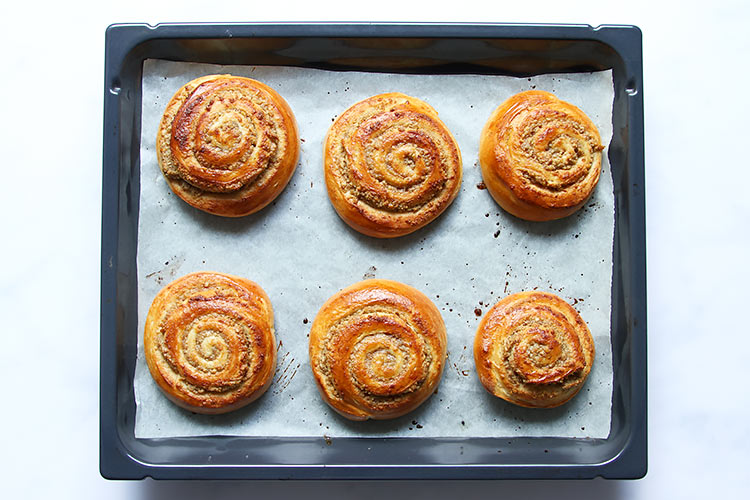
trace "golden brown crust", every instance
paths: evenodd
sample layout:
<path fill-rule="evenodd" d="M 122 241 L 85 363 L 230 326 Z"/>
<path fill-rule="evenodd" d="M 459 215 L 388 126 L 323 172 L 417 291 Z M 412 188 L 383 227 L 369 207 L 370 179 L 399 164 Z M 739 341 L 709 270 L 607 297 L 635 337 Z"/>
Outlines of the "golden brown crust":
<path fill-rule="evenodd" d="M 537 221 L 553 220 L 568 216 L 581 208 L 593 191 L 599 179 L 601 167 L 602 146 L 598 131 L 593 123 L 580 109 L 544 91 L 526 91 L 509 98 L 494 111 L 482 130 L 479 156 L 484 183 L 496 202 L 508 212 L 522 219 Z"/>
<path fill-rule="evenodd" d="M 565 301 L 553 294 L 542 292 L 523 292 L 507 296 L 490 309 L 482 319 L 477 331 L 474 344 L 474 357 L 479 379 L 488 391 L 498 397 L 520 406 L 542 408 L 556 407 L 570 400 L 582 387 L 591 369 L 595 353 L 593 341 L 589 329 L 576 310 Z"/>
<path fill-rule="evenodd" d="M 345 417 L 353 420 L 388 419 L 403 415 L 415 409 L 433 393 L 441 379 L 446 355 L 446 328 L 437 307 L 421 292 L 407 285 L 393 281 L 373 279 L 357 283 L 333 295 L 321 308 L 312 325 L 309 348 L 312 370 L 322 397 L 332 408 Z"/>
<path fill-rule="evenodd" d="M 156 140 L 158 162 L 170 187 L 175 194 L 194 207 L 216 215 L 238 217 L 253 213 L 263 208 L 282 192 L 295 170 L 299 154 L 299 136 L 295 119 L 290 107 L 278 93 L 263 83 L 251 79 L 229 75 L 209 75 L 191 81 L 178 90 L 168 104 L 161 121 Z"/>
<path fill-rule="evenodd" d="M 167 397 L 177 405 L 194 412 L 208 414 L 225 413 L 247 405 L 262 395 L 271 384 L 276 364 L 276 350 L 271 301 L 261 287 L 249 280 L 221 273 L 199 272 L 186 275 L 169 284 L 157 294 L 148 313 L 144 334 L 145 357 L 152 376 Z"/>
<path fill-rule="evenodd" d="M 369 98 L 350 107 L 332 125 L 326 137 L 324 149 L 325 178 L 330 199 L 336 211 L 349 226 L 366 235 L 382 238 L 398 237 L 412 232 L 426 225 L 440 215 L 454 200 L 460 188 L 462 172 L 462 161 L 457 143 L 434 109 L 421 100 L 398 93 L 386 93 Z"/>

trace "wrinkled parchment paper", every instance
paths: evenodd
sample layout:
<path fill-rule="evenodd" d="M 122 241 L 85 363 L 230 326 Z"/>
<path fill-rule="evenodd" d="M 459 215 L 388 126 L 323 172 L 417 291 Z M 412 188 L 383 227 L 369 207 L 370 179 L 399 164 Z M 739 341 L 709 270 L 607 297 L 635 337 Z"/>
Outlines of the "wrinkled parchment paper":
<path fill-rule="evenodd" d="M 353 436 L 470 437 L 546 436 L 603 438 L 609 435 L 613 376 L 610 335 L 611 286 L 614 203 L 612 179 L 605 149 L 602 176 L 592 198 L 580 212 L 563 220 L 544 223 L 525 222 L 504 213 L 481 185 L 477 146 L 482 126 L 496 106 L 515 93 L 535 88 L 549 91 L 583 109 L 599 128 L 604 145 L 609 144 L 612 132 L 613 85 L 611 71 L 521 78 L 471 75 L 416 75 L 326 71 L 291 67 L 224 66 L 147 59 L 143 68 L 140 202 L 138 248 L 138 355 L 134 381 L 137 406 L 135 433 L 138 438 L 210 435 L 337 437 Z M 194 77 L 225 72 L 260 80 L 279 91 L 295 112 L 302 140 L 300 162 L 289 185 L 273 204 L 256 214 L 238 219 L 216 217 L 194 209 L 172 194 L 159 169 L 154 148 L 156 131 L 165 106 L 175 91 Z M 442 216 L 417 233 L 391 240 L 380 240 L 357 234 L 340 220 L 327 198 L 322 165 L 322 140 L 333 119 L 354 103 L 373 95 L 396 90 L 420 98 L 433 106 L 459 142 L 465 172 L 460 195 Z M 448 360 L 438 392 L 412 413 L 391 421 L 348 422 L 321 401 L 308 362 L 308 333 L 314 316 L 327 298 L 344 287 L 368 277 L 395 279 L 420 289 L 434 301 L 442 313 L 448 332 Z M 204 416 L 180 409 L 165 398 L 151 378 L 143 354 L 142 332 L 149 306 L 160 288 L 182 275 L 199 270 L 216 271 L 247 277 L 261 285 L 271 297 L 279 346 L 278 365 L 272 386 L 260 400 L 228 415 Z M 519 408 L 490 395 L 480 385 L 474 367 L 472 344 L 481 314 L 507 294 L 532 289 L 554 292 L 575 306 L 591 329 L 596 347 L 595 363 L 583 390 L 571 401 L 559 408 L 543 410 Z"/>

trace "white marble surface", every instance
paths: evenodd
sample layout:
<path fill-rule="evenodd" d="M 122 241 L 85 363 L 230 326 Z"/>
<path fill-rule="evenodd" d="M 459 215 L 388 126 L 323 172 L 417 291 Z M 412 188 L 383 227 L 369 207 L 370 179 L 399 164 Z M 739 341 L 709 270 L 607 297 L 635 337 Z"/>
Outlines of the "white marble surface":
<path fill-rule="evenodd" d="M 0 92 L 3 97 L 0 143 L 5 154 L 0 192 L 3 237 L 0 291 L 3 322 L 2 374 L 12 385 L 5 397 L 0 425 L 4 428 L 0 494 L 3 498 L 224 498 L 241 495 L 257 497 L 362 498 L 468 497 L 547 498 L 736 498 L 747 496 L 746 457 L 750 436 L 746 423 L 750 404 L 742 384 L 746 377 L 747 328 L 742 318 L 748 277 L 750 198 L 744 196 L 747 103 L 744 98 L 750 37 L 742 32 L 750 17 L 748 2 L 581 2 L 574 4 L 544 0 L 509 4 L 464 0 L 459 8 L 382 0 L 375 14 L 367 3 L 290 1 L 266 6 L 248 2 L 209 10 L 205 2 L 191 0 L 158 2 L 134 0 L 124 4 L 26 2 L 4 7 L 5 28 L 0 33 L 4 56 Z M 649 474 L 640 481 L 331 483 L 327 482 L 112 482 L 101 479 L 98 472 L 99 267 L 104 29 L 112 22 L 209 21 L 478 21 L 637 24 L 644 32 L 648 252 L 649 360 Z M 39 364 L 23 361 L 31 353 Z"/>

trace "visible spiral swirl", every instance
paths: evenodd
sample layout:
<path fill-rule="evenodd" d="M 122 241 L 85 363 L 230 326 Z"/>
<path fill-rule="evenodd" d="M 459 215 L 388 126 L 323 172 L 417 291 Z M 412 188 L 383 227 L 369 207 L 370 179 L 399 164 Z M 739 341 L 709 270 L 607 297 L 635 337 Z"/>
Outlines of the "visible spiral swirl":
<path fill-rule="evenodd" d="M 171 283 L 158 293 L 148 313 L 144 335 L 145 356 L 152 376 L 171 401 L 183 407 L 199 413 L 221 413 L 233 410 L 251 402 L 261 395 L 270 384 L 276 362 L 275 340 L 273 326 L 273 313 L 269 298 L 258 285 L 248 280 L 224 274 L 202 272 L 187 275 Z"/>
<path fill-rule="evenodd" d="M 400 283 L 384 280 L 367 280 L 351 286 L 334 295 L 322 307 L 313 323 L 310 335 L 310 357 L 312 370 L 324 400 L 343 416 L 355 420 L 395 418 L 413 410 L 431 395 L 439 383 L 442 374 L 446 352 L 446 331 L 440 313 L 432 302 L 418 290 Z"/>
<path fill-rule="evenodd" d="M 375 96 L 355 104 L 344 112 L 331 127 L 326 138 L 324 150 L 325 175 L 329 196 L 335 209 L 345 222 L 358 231 L 371 236 L 386 238 L 401 236 L 417 230 L 435 219 L 452 203 L 460 187 L 462 172 L 461 156 L 457 143 L 434 109 L 421 100 L 398 93 L 389 93 Z"/>
<path fill-rule="evenodd" d="M 210 75 L 189 82 L 176 93 L 167 106 L 157 134 L 157 157 L 161 168 L 172 190 L 185 201 L 199 209 L 218 215 L 237 217 L 255 212 L 271 202 L 285 187 L 295 169 L 299 152 L 299 138 L 293 113 L 281 96 L 271 88 L 255 80 L 227 75 Z"/>
<path fill-rule="evenodd" d="M 495 110 L 482 131 L 480 142 L 480 161 L 484 182 L 494 199 L 509 213 L 528 220 L 551 220 L 568 216 L 580 208 L 592 193 L 599 179 L 603 146 L 597 128 L 580 109 L 544 91 L 526 91 L 513 96 Z"/>
<path fill-rule="evenodd" d="M 480 381 L 490 393 L 515 404 L 528 407 L 553 407 L 561 405 L 573 397 L 581 388 L 591 369 L 594 355 L 593 340 L 588 328 L 578 313 L 565 301 L 553 294 L 542 292 L 523 292 L 506 297 L 490 309 L 480 322 L 474 344 L 474 357 Z"/>

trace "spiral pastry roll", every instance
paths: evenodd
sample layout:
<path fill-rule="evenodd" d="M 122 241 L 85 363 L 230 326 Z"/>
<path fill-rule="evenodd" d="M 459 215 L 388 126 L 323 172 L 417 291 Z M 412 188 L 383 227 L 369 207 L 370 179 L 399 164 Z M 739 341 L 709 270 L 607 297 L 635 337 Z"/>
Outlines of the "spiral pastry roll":
<path fill-rule="evenodd" d="M 350 107 L 332 125 L 326 137 L 324 149 L 325 176 L 329 196 L 334 208 L 343 220 L 354 229 L 366 235 L 382 238 L 398 237 L 415 231 L 438 217 L 454 200 L 460 188 L 462 173 L 462 161 L 457 143 L 434 109 L 421 100 L 398 93 L 386 93 L 369 98 Z"/>
<path fill-rule="evenodd" d="M 258 285 L 248 280 L 220 273 L 199 272 L 187 275 L 169 284 L 157 294 L 147 316 L 144 337 L 145 356 L 151 375 L 169 399 L 178 405 L 194 412 L 209 414 L 225 413 L 246 405 L 261 396 L 271 383 L 276 364 L 276 351 L 272 309 L 269 297 Z"/>
<path fill-rule="evenodd" d="M 182 199 L 196 208 L 219 216 L 236 217 L 247 215 L 262 209 L 284 189 L 295 170 L 299 154 L 299 140 L 296 122 L 290 107 L 278 93 L 263 83 L 247 78 L 225 75 L 211 75 L 193 80 L 177 91 L 168 104 L 161 121 L 156 140 L 158 162 L 170 188 Z"/>
<path fill-rule="evenodd" d="M 474 342 L 474 356 L 479 378 L 484 387 L 494 395 L 519 406 L 545 408 L 558 406 L 570 400 L 581 388 L 591 369 L 594 356 L 594 345 L 589 329 L 575 309 L 556 295 L 542 292 L 523 292 L 508 296 L 493 306 L 481 320 Z"/>
<path fill-rule="evenodd" d="M 503 209 L 519 218 L 535 221 L 553 220 L 568 216 L 581 208 L 593 191 L 599 179 L 603 146 L 597 129 L 590 119 L 578 108 L 545 91 L 526 91 L 511 97 L 494 111 L 481 132 L 479 157 L 484 182 L 492 196 Z"/>
<path fill-rule="evenodd" d="M 440 381 L 446 354 L 446 329 L 438 309 L 426 296 L 414 288 L 397 282 L 373 279 L 354 284 L 331 297 L 323 306 L 312 324 L 309 347 L 311 366 L 322 397 L 332 408 L 345 417 L 354 420 L 395 418 L 414 410 L 433 393 Z"/>

